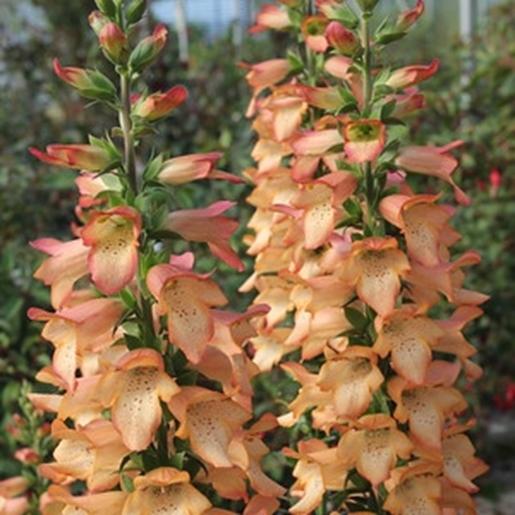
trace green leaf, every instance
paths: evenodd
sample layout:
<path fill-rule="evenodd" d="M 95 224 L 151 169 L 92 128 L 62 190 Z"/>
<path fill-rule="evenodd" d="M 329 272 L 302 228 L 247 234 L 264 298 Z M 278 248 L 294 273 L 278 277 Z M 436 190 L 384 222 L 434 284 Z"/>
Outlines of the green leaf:
<path fill-rule="evenodd" d="M 401 39 L 407 34 L 406 32 L 386 31 L 381 34 L 376 36 L 375 43 L 379 45 L 386 45 L 392 43 Z"/>
<path fill-rule="evenodd" d="M 353 326 L 355 328 L 361 332 L 365 331 L 369 324 L 370 323 L 367 317 L 357 309 L 351 307 L 347 307 L 343 310 L 347 319 Z"/>
<path fill-rule="evenodd" d="M 112 18 L 116 15 L 116 6 L 113 0 L 95 0 L 95 2 L 100 11 L 107 16 L 107 17 Z"/>
<path fill-rule="evenodd" d="M 305 67 L 304 63 L 301 57 L 297 54 L 291 51 L 289 51 L 287 55 L 287 58 L 291 68 L 291 73 L 296 74 L 300 73 L 304 71 Z"/>
<path fill-rule="evenodd" d="M 126 19 L 129 24 L 135 24 L 141 20 L 146 10 L 147 4 L 147 0 L 133 0 L 127 8 L 126 13 Z"/>
<path fill-rule="evenodd" d="M 356 29 L 359 24 L 359 19 L 352 9 L 347 5 L 343 5 L 334 9 L 334 19 L 341 22 L 345 27 L 351 30 Z"/>
<path fill-rule="evenodd" d="M 121 474 L 121 479 L 123 487 L 126 492 L 131 493 L 135 491 L 133 479 L 128 475 L 124 473 Z"/>
<path fill-rule="evenodd" d="M 389 119 L 393 113 L 395 109 L 397 103 L 395 99 L 392 99 L 384 104 L 381 108 L 380 118 L 383 123 L 385 123 L 385 120 Z"/>

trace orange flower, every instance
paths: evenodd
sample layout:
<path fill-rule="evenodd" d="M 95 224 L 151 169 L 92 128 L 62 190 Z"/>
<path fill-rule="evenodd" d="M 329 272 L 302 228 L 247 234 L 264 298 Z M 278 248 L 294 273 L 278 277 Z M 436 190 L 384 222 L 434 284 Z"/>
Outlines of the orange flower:
<path fill-rule="evenodd" d="M 383 123 L 378 120 L 366 120 L 362 119 L 349 122 L 344 127 L 344 150 L 349 161 L 356 163 L 361 163 L 374 161 L 381 153 L 385 145 L 386 139 L 386 129 Z"/>
<path fill-rule="evenodd" d="M 158 265 L 150 269 L 147 278 L 147 283 L 150 291 L 158 301 L 158 314 L 168 316 L 168 336 L 171 343 L 177 345 L 191 362 L 198 363 L 202 357 L 208 342 L 214 334 L 214 326 L 210 306 L 223 306 L 227 301 L 220 288 L 205 275 L 196 274 L 192 271 L 193 261 L 193 255 L 189 253 L 180 256 L 173 256 L 170 263 Z"/>
<path fill-rule="evenodd" d="M 110 490 L 119 483 L 119 469 L 122 459 L 131 452 L 122 442 L 119 434 L 108 420 L 96 420 L 85 426 L 77 426 L 77 430 L 69 429 L 62 420 L 56 419 L 52 425 L 52 436 L 60 441 L 53 453 L 56 462 L 40 464 L 39 472 L 42 476 L 50 479 L 54 482 L 66 484 L 76 480 L 85 480 L 89 490 L 93 492 Z"/>
<path fill-rule="evenodd" d="M 263 31 L 269 28 L 276 30 L 281 30 L 289 27 L 291 23 L 287 12 L 277 6 L 265 4 L 261 6 L 260 10 L 256 17 L 257 24 L 249 28 L 250 34 L 255 34 Z"/>
<path fill-rule="evenodd" d="M 305 441 L 299 441 L 297 452 L 287 448 L 282 450 L 286 456 L 298 459 L 292 474 L 298 479 L 291 487 L 291 495 L 302 498 L 290 508 L 289 513 L 297 515 L 307 515 L 311 513 L 321 504 L 324 493 L 328 490 L 342 490 L 346 479 L 347 469 L 338 458 L 336 448 L 328 448 L 326 444 L 320 440 L 312 439 Z"/>
<path fill-rule="evenodd" d="M 281 368 L 292 375 L 301 385 L 301 387 L 295 399 L 289 405 L 290 412 L 278 417 L 279 423 L 284 427 L 290 427 L 294 425 L 306 410 L 316 406 L 313 416 L 314 419 L 318 412 L 324 411 L 331 402 L 332 396 L 330 391 L 324 391 L 317 385 L 318 375 L 309 373 L 300 363 L 291 362 L 282 364 Z M 314 423 L 314 427 L 320 427 Z"/>
<path fill-rule="evenodd" d="M 116 366 L 116 370 L 109 370 L 104 373 L 95 390 L 96 396 L 101 403 L 107 408 L 111 408 L 111 414 L 114 427 L 121 433 L 123 442 L 131 450 L 138 451 L 147 448 L 153 439 L 156 430 L 161 422 L 162 412 L 160 401 L 167 402 L 179 392 L 179 388 L 171 377 L 164 371 L 164 362 L 162 356 L 154 350 L 147 348 L 141 348 L 129 352 L 119 360 Z"/>
<path fill-rule="evenodd" d="M 404 253 L 398 249 L 398 244 L 396 239 L 389 237 L 372 237 L 357 241 L 352 244 L 351 253 L 343 268 L 343 278 L 351 284 L 355 284 L 357 294 L 361 300 L 370 306 L 381 316 L 386 316 L 393 310 L 401 288 L 400 277 L 406 274 L 410 267 L 408 260 Z"/>
<path fill-rule="evenodd" d="M 139 245 L 138 238 L 141 231 L 141 218 L 139 212 L 127 206 L 121 206 L 105 211 L 93 211 L 90 219 L 81 232 L 81 236 L 85 245 L 91 248 L 87 258 L 93 281 L 100 290 L 107 295 L 117 293 L 131 282 L 137 269 L 138 259 L 137 249 Z"/>
<path fill-rule="evenodd" d="M 45 285 L 51 286 L 51 296 L 52 306 L 56 309 L 61 309 L 71 295 L 75 282 L 89 272 L 87 261 L 87 256 L 89 249 L 83 245 L 82 239 L 77 239 L 66 242 L 61 242 L 53 238 L 42 238 L 30 243 L 33 247 L 50 255 L 39 267 L 34 274 L 35 278 L 43 281 Z"/>
<path fill-rule="evenodd" d="M 390 195 L 382 200 L 380 207 L 381 213 L 388 221 L 402 230 L 405 236 L 409 257 L 428 267 L 437 266 L 442 260 L 442 245 L 445 250 L 459 239 L 459 234 L 447 225 L 452 213 L 444 206 L 434 205 L 439 196 L 427 195 L 418 195 L 411 197 L 403 195 Z"/>
<path fill-rule="evenodd" d="M 204 209 L 198 209 L 176 210 L 169 215 L 165 226 L 166 229 L 181 235 L 181 237 L 188 241 L 206 242 L 213 254 L 241 272 L 245 267 L 230 245 L 229 238 L 238 227 L 238 221 L 220 215 L 235 205 L 235 203 L 227 201 L 219 201 Z"/>
<path fill-rule="evenodd" d="M 26 513 L 29 508 L 29 502 L 27 496 L 21 496 L 27 489 L 29 486 L 28 480 L 26 478 L 19 476 L 14 476 L 7 479 L 0 481 L 0 514 L 5 515 L 22 515 Z"/>
<path fill-rule="evenodd" d="M 395 162 L 399 166 L 407 171 L 437 177 L 451 184 L 454 190 L 456 199 L 460 204 L 467 205 L 470 203 L 470 199 L 456 184 L 452 178 L 451 175 L 458 166 L 458 161 L 446 153 L 463 143 L 461 141 L 457 141 L 442 147 L 430 146 L 411 146 L 405 147 L 400 150 Z"/>
<path fill-rule="evenodd" d="M 230 467 L 234 465 L 229 454 L 229 445 L 236 431 L 240 430 L 242 424 L 250 419 L 251 415 L 240 406 L 219 392 L 209 390 L 199 387 L 183 387 L 180 394 L 173 397 L 169 403 L 170 410 L 181 424 L 176 433 L 177 437 L 183 439 L 189 438 L 192 450 L 208 463 L 216 467 Z"/>
<path fill-rule="evenodd" d="M 384 378 L 377 366 L 377 356 L 370 348 L 357 346 L 353 346 L 348 348 L 342 353 L 335 356 L 322 365 L 317 383 L 321 390 L 331 392 L 332 399 L 336 414 L 343 419 L 355 419 L 367 409 L 372 399 L 372 394 L 383 384 Z"/>
<path fill-rule="evenodd" d="M 361 417 L 357 423 L 358 429 L 351 429 L 344 434 L 338 443 L 338 456 L 349 469 L 356 466 L 359 473 L 365 478 L 369 480 L 374 487 L 385 481 L 390 475 L 391 470 L 395 468 L 398 458 L 409 459 L 413 448 L 413 444 L 404 433 L 397 429 L 397 422 L 392 418 L 383 414 L 369 415 Z"/>
<path fill-rule="evenodd" d="M 450 416 L 461 412 L 467 407 L 467 403 L 459 391 L 454 388 L 445 386 L 419 387 L 409 384 L 402 377 L 395 377 L 388 382 L 388 392 L 397 405 L 393 416 L 401 423 L 409 422 L 409 433 L 414 442 L 436 458 L 441 453 L 444 424 L 446 419 Z"/>
<path fill-rule="evenodd" d="M 421 463 L 413 466 L 400 468 L 394 471 L 395 478 L 390 482 L 393 485 L 397 485 L 393 488 L 389 488 L 390 492 L 383 506 L 384 509 L 389 511 L 393 515 L 405 515 L 411 513 L 419 515 L 441 515 L 442 511 L 440 504 L 441 492 L 441 488 L 439 480 L 435 476 L 438 472 L 438 467 L 432 464 L 427 464 Z"/>
<path fill-rule="evenodd" d="M 148 515 L 160 513 L 175 513 L 183 515 L 201 515 L 212 506 L 209 500 L 190 483 L 190 478 L 187 472 L 167 467 L 163 467 L 152 470 L 143 476 L 139 476 L 134 479 L 135 490 L 127 498 L 120 515 Z"/>
<path fill-rule="evenodd" d="M 41 335 L 53 344 L 56 349 L 53 356 L 52 365 L 54 371 L 65 384 L 67 389 L 74 389 L 76 381 L 75 373 L 81 362 L 81 355 L 87 351 L 98 351 L 110 345 L 116 339 L 113 330 L 123 312 L 123 305 L 117 299 L 93 298 L 55 313 L 50 313 L 37 308 L 32 308 L 28 311 L 28 315 L 32 320 L 47 321 Z"/>
<path fill-rule="evenodd" d="M 468 428 L 456 427 L 446 431 L 446 435 L 442 443 L 443 465 L 443 474 L 449 482 L 454 487 L 462 489 L 470 493 L 476 493 L 479 489 L 471 480 L 489 470 L 484 462 L 475 456 L 475 449 L 468 437 L 460 432 Z"/>
<path fill-rule="evenodd" d="M 373 348 L 383 359 L 389 353 L 391 353 L 392 366 L 397 373 L 412 383 L 420 385 L 424 383 L 427 370 L 432 358 L 431 348 L 436 345 L 438 340 L 444 333 L 435 321 L 418 313 L 415 307 L 409 306 L 399 310 L 395 310 L 384 319 L 377 338 Z"/>
<path fill-rule="evenodd" d="M 291 199 L 291 204 L 296 208 L 303 210 L 303 225 L 306 249 L 314 249 L 326 243 L 342 213 L 341 206 L 342 202 L 350 196 L 357 187 L 357 182 L 354 176 L 340 171 L 326 175 L 309 183 Z"/>
<path fill-rule="evenodd" d="M 328 42 L 325 35 L 326 29 L 330 21 L 323 15 L 313 15 L 305 18 L 304 19 L 301 26 L 301 30 L 307 46 L 314 52 L 323 53 L 328 49 Z"/>
<path fill-rule="evenodd" d="M 248 429 L 241 430 L 236 433 L 229 446 L 228 452 L 232 462 L 245 472 L 249 479 L 251 487 L 260 495 L 277 498 L 285 493 L 285 489 L 265 475 L 261 467 L 261 461 L 263 457 L 269 453 L 268 447 L 263 443 L 261 435 L 265 432 L 275 428 L 277 425 L 277 419 L 271 414 L 266 414 L 261 419 Z"/>

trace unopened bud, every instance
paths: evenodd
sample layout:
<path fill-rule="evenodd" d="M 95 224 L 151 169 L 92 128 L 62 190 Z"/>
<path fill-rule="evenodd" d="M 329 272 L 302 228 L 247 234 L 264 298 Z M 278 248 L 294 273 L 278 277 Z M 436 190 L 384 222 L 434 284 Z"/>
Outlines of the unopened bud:
<path fill-rule="evenodd" d="M 91 12 L 88 18 L 89 23 L 91 27 L 97 36 L 99 35 L 101 31 L 108 22 L 109 24 L 109 19 L 103 14 L 99 11 L 95 11 Z"/>
<path fill-rule="evenodd" d="M 121 54 L 126 47 L 127 37 L 122 31 L 117 24 L 110 22 L 101 29 L 99 36 L 99 42 L 106 56 L 107 57 L 116 64 L 119 64 Z"/>
<path fill-rule="evenodd" d="M 416 5 L 413 9 L 407 10 L 399 14 L 396 24 L 396 29 L 403 32 L 410 28 L 418 19 L 422 15 L 424 11 L 424 4 L 423 0 L 418 0 Z"/>
<path fill-rule="evenodd" d="M 75 67 L 62 67 L 57 58 L 54 61 L 54 71 L 59 78 L 74 87 L 83 96 L 91 99 L 112 101 L 116 94 L 116 88 L 112 82 L 104 75 L 100 72 L 95 70 L 87 70 Z"/>
<path fill-rule="evenodd" d="M 342 54 L 346 56 L 352 56 L 360 44 L 359 39 L 353 31 L 347 29 L 339 21 L 331 21 L 326 29 L 326 37 L 330 45 L 332 46 Z"/>
<path fill-rule="evenodd" d="M 164 25 L 160 24 L 155 29 L 152 35 L 145 38 L 138 43 L 131 54 L 129 60 L 129 66 L 132 71 L 138 73 L 140 72 L 157 57 L 163 48 L 166 42 L 168 31 Z"/>

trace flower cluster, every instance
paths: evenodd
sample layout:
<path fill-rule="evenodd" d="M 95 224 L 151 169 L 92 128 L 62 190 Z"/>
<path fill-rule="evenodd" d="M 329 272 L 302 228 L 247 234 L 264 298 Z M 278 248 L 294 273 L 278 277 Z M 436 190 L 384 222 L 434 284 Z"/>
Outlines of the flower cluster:
<path fill-rule="evenodd" d="M 267 477 L 261 469 L 261 458 L 269 451 L 260 436 L 277 425 L 274 416 L 253 420 L 251 379 L 259 370 L 247 356 L 243 346 L 254 333 L 250 320 L 264 316 L 269 308 L 258 305 L 241 314 L 221 309 L 228 301 L 210 273 L 196 272 L 193 252 L 175 252 L 177 240 L 182 250 L 191 242 L 205 243 L 213 254 L 240 271 L 243 265 L 227 241 L 238 225 L 224 214 L 234 204 L 224 200 L 200 209 L 182 209 L 171 189 L 204 179 L 239 181 L 228 173 L 215 169 L 220 153 L 168 156 L 164 154 L 142 155 L 141 139 L 154 131 L 153 123 L 172 113 L 188 97 L 184 86 L 177 85 L 165 92 L 148 92 L 141 80 L 142 72 L 157 59 L 167 40 L 167 29 L 160 24 L 149 37 L 139 37 L 139 23 L 146 9 L 146 0 L 96 0 L 97 9 L 88 18 L 107 60 L 111 62 L 119 85 L 101 71 L 64 66 L 56 59 L 54 72 L 84 97 L 112 108 L 119 122 L 102 137 L 90 136 L 88 144 L 52 144 L 44 150 L 29 149 L 42 162 L 80 171 L 76 181 L 80 195 L 76 211 L 77 221 L 71 242 L 42 237 L 32 245 L 47 256 L 34 275 L 51 288 L 51 311 L 32 307 L 29 318 L 45 323 L 41 334 L 54 348 L 51 364 L 38 372 L 37 379 L 55 388 L 55 393 L 33 393 L 29 397 L 38 410 L 55 414 L 50 433 L 57 442 L 52 461 L 39 465 L 39 474 L 52 482 L 33 513 L 135 514 L 168 513 L 220 515 L 234 513 L 218 506 L 244 506 L 245 515 L 274 513 L 284 489 Z M 23 497 L 16 497 L 28 485 L 12 482 L 1 487 L 13 496 L 9 513 L 23 513 L 28 506 Z"/>
<path fill-rule="evenodd" d="M 294 460 L 291 514 L 306 515 L 316 510 L 403 514 L 476 513 L 471 496 L 478 489 L 472 480 L 486 469 L 465 433 L 473 423 L 466 416 L 467 403 L 456 385 L 461 378 L 476 379 L 482 371 L 471 359 L 475 352 L 461 332 L 467 323 L 481 314 L 482 294 L 465 289 L 463 268 L 479 262 L 479 257 L 473 250 L 454 257 L 451 248 L 460 236 L 450 223 L 454 208 L 438 193 L 418 193 L 411 182 L 411 173 L 438 178 L 450 184 L 459 205 L 470 201 L 452 178 L 459 162 L 450 153 L 462 142 L 456 141 L 442 147 L 405 145 L 405 128 L 409 114 L 423 106 L 425 100 L 417 85 L 437 72 L 438 62 L 392 69 L 381 64 L 380 54 L 389 43 L 401 39 L 424 12 L 423 0 L 393 20 L 385 19 L 372 33 L 370 20 L 377 12 L 378 0 L 357 0 L 357 9 L 339 0 L 279 0 L 282 6 L 263 6 L 254 33 L 268 28 L 292 32 L 299 46 L 287 56 L 249 66 L 247 79 L 254 92 L 249 110 L 258 139 L 252 154 L 257 166 L 245 172 L 256 186 L 248 200 L 257 210 L 250 221 L 249 254 L 255 256 L 255 270 L 243 289 L 257 289 L 256 302 L 271 306 L 251 341 L 255 351 L 254 362 L 264 371 L 278 364 L 298 382 L 299 391 L 279 420 L 284 427 L 311 427 L 295 448 L 286 448 L 283 453 Z"/>

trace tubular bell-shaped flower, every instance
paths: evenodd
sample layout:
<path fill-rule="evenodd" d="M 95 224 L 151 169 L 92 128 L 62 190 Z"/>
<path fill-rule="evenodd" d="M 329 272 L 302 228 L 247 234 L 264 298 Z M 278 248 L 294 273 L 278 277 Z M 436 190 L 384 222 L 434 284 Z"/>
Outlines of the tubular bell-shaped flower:
<path fill-rule="evenodd" d="M 103 405 L 111 408 L 113 424 L 121 434 L 124 443 L 130 450 L 141 450 L 147 448 L 154 437 L 154 433 L 161 422 L 162 409 L 159 401 L 168 402 L 180 390 L 173 379 L 164 371 L 164 363 L 161 355 L 155 351 L 143 348 L 129 352 L 118 361 L 115 369 L 105 373 L 96 388 L 96 396 Z"/>
<path fill-rule="evenodd" d="M 105 294 L 117 293 L 131 282 L 134 277 L 138 263 L 137 248 L 139 244 L 138 239 L 141 229 L 141 218 L 139 212 L 129 207 L 117 207 L 107 211 L 95 211 L 81 233 L 84 244 L 89 247 L 88 262 L 93 282 Z"/>

